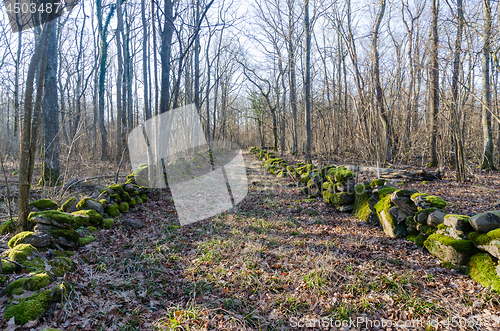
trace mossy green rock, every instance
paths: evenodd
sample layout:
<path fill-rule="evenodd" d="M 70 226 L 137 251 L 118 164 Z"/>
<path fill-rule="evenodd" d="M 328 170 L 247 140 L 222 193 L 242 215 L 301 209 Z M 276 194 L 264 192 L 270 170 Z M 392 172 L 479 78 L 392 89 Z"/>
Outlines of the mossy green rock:
<path fill-rule="evenodd" d="M 61 284 L 50 289 L 37 293 L 25 298 L 19 299 L 17 304 L 10 304 L 5 311 L 4 317 L 7 321 L 13 317 L 17 325 L 23 325 L 29 321 L 35 320 L 43 313 L 44 313 L 50 303 L 60 301 L 67 292 L 67 285 Z"/>
<path fill-rule="evenodd" d="M 374 179 L 376 180 L 372 180 L 370 183 L 371 188 L 377 188 L 383 186 L 385 186 L 387 182 L 387 180 L 381 179 Z"/>
<path fill-rule="evenodd" d="M 121 201 L 126 202 L 127 202 L 127 203 L 131 201 L 131 197 L 130 196 L 127 192 L 124 192 L 120 194 Z"/>
<path fill-rule="evenodd" d="M 76 229 L 84 224 L 89 225 L 89 220 L 87 216 L 71 214 L 72 213 L 66 213 L 56 210 L 48 210 L 50 211 L 35 212 L 29 213 L 28 220 L 31 222 L 43 224 L 48 225 L 53 225 L 57 227 L 63 228 L 67 228 Z"/>
<path fill-rule="evenodd" d="M 372 216 L 372 210 L 370 209 L 371 187 L 368 185 L 362 184 L 358 184 L 360 185 L 355 186 L 355 199 L 354 204 L 353 215 L 357 218 L 368 222 Z"/>
<path fill-rule="evenodd" d="M 51 278 L 49 274 L 45 272 L 39 272 L 23 278 L 18 279 L 8 284 L 4 290 L 4 292 L 8 294 L 12 294 L 16 289 L 20 288 L 26 290 L 32 291 L 36 291 L 41 289 L 49 285 Z"/>
<path fill-rule="evenodd" d="M 427 237 L 427 236 L 420 234 L 416 235 L 410 235 L 406 237 L 406 239 L 416 244 L 417 246 L 422 247 L 424 246 L 424 243 Z"/>
<path fill-rule="evenodd" d="M 413 193 L 415 194 L 411 195 L 411 199 L 417 207 L 420 210 L 434 207 L 435 208 L 441 209 L 445 208 L 447 204 L 446 204 L 445 200 L 439 197 L 422 193 Z"/>
<path fill-rule="evenodd" d="M 14 261 L 22 265 L 40 270 L 44 270 L 44 261 L 38 253 L 37 249 L 33 246 L 28 244 L 20 244 L 16 246 L 3 253 L 3 256 L 6 256 L 9 260 Z M 2 260 L 2 273 L 11 273 L 21 268 L 12 263 Z"/>
<path fill-rule="evenodd" d="M 111 218 L 107 218 L 102 221 L 102 225 L 101 223 L 102 228 L 106 229 L 110 229 L 112 228 L 114 224 L 114 220 Z"/>
<path fill-rule="evenodd" d="M 116 217 L 120 216 L 120 213 L 119 208 L 114 205 L 108 205 L 105 210 L 105 213 L 110 217 Z"/>
<path fill-rule="evenodd" d="M 148 198 L 146 194 L 141 194 L 140 197 L 143 202 L 147 202 L 148 200 Z"/>
<path fill-rule="evenodd" d="M 491 231 L 485 234 L 478 232 L 473 232 L 469 234 L 469 238 L 476 247 L 489 253 L 496 258 L 500 258 L 500 228 Z"/>
<path fill-rule="evenodd" d="M 92 209 L 88 209 L 90 210 L 80 210 L 72 213 L 73 215 L 84 216 L 88 218 L 88 223 L 85 225 L 92 225 L 97 226 L 103 219 L 103 217 L 96 211 Z"/>
<path fill-rule="evenodd" d="M 30 205 L 41 211 L 48 210 L 55 210 L 58 208 L 58 204 L 49 199 L 39 199 L 41 200 L 37 200 L 30 203 Z"/>
<path fill-rule="evenodd" d="M 74 272 L 72 271 L 76 270 L 76 263 L 67 257 L 59 256 L 49 261 L 49 264 L 52 268 L 51 272 L 53 272 L 55 276 L 60 277 L 64 276 L 65 273 Z"/>
<path fill-rule="evenodd" d="M 399 220 L 393 218 L 392 214 L 395 214 L 391 210 L 394 206 L 391 200 L 390 194 L 386 194 L 383 198 L 374 205 L 374 209 L 385 234 L 393 238 L 401 238 L 406 237 L 406 226 L 404 222 L 405 219 Z"/>
<path fill-rule="evenodd" d="M 472 256 L 467 266 L 467 273 L 471 278 L 479 283 L 485 287 L 491 287 L 495 292 L 500 292 L 500 278 L 497 273 L 497 262 L 494 262 L 491 256 L 487 253 L 479 253 Z"/>
<path fill-rule="evenodd" d="M 130 208 L 134 208 L 136 206 L 136 202 L 135 198 L 132 198 L 130 202 L 129 203 Z"/>
<path fill-rule="evenodd" d="M 6 220 L 5 223 L 4 221 L 0 227 L 0 234 L 3 235 L 10 233 L 12 233 L 15 231 L 15 227 L 11 220 Z M 17 221 L 17 218 L 16 219 Z"/>
<path fill-rule="evenodd" d="M 465 215 L 449 214 L 447 214 L 444 219 L 444 223 L 443 224 L 449 227 L 451 227 L 459 231 L 465 232 L 469 232 L 473 231 L 473 229 L 469 222 L 470 217 Z"/>
<path fill-rule="evenodd" d="M 416 212 L 414 218 L 415 222 L 416 222 L 423 225 L 427 224 L 427 221 L 430 214 L 431 214 L 438 209 L 436 208 L 425 208 L 427 209 L 422 209 Z"/>
<path fill-rule="evenodd" d="M 75 198 L 71 197 L 65 202 L 64 202 L 59 210 L 63 212 L 69 213 L 77 210 L 76 205 L 77 205 L 77 201 Z"/>
<path fill-rule="evenodd" d="M 431 254 L 435 256 L 443 262 L 450 263 L 455 266 L 463 266 L 467 264 L 471 255 L 475 252 L 475 248 L 470 240 L 461 240 L 435 233 L 428 237 L 424 244 Z"/>
<path fill-rule="evenodd" d="M 89 235 L 88 235 L 83 238 L 79 238 L 78 243 L 81 246 L 83 246 L 91 242 L 95 241 L 95 238 L 93 236 Z"/>
<path fill-rule="evenodd" d="M 350 194 L 346 192 L 342 192 L 338 193 L 334 193 L 330 195 L 330 203 L 334 204 L 336 206 L 342 206 L 352 204 L 354 201 L 354 194 Z"/>
<path fill-rule="evenodd" d="M 126 202 L 122 202 L 119 206 L 119 210 L 121 213 L 125 213 L 129 211 L 129 204 Z"/>
<path fill-rule="evenodd" d="M 29 231 L 25 231 L 15 235 L 15 236 L 10 239 L 8 245 L 10 249 L 20 244 L 30 244 L 38 248 L 45 248 L 51 246 L 51 240 L 52 238 L 48 235 L 44 233 L 33 232 Z"/>

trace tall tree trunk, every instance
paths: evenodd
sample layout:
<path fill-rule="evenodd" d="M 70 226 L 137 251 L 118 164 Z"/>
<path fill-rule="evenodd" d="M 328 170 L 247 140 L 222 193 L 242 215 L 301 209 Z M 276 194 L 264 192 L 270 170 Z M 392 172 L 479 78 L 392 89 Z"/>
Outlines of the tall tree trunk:
<path fill-rule="evenodd" d="M 59 181 L 60 174 L 59 151 L 59 116 L 58 105 L 57 82 L 57 56 L 58 45 L 57 32 L 57 23 L 55 19 L 49 37 L 47 51 L 47 65 L 45 70 L 44 85 L 43 110 L 44 114 L 44 160 L 42 174 L 39 185 L 46 185 L 51 186 L 56 185 Z"/>
<path fill-rule="evenodd" d="M 309 11 L 309 0 L 305 0 L 305 36 L 306 40 L 305 47 L 305 118 L 306 140 L 306 146 L 305 157 L 306 163 L 311 163 L 311 120 L 310 116 L 311 108 L 311 95 L 310 70 L 311 36 L 310 26 Z"/>
<path fill-rule="evenodd" d="M 194 50 L 194 102 L 198 112 L 200 109 L 200 46 L 200 32 L 196 36 Z M 196 9 L 195 26 L 199 26 L 200 14 L 200 0 L 196 0 Z"/>
<path fill-rule="evenodd" d="M 162 33 L 161 58 L 161 80 L 160 103 L 160 113 L 164 113 L 168 111 L 170 106 L 170 72 L 171 64 L 170 64 L 172 36 L 174 31 L 173 20 L 173 15 L 172 4 L 171 0 L 164 0 L 164 12 L 165 18 L 164 27 Z"/>
<path fill-rule="evenodd" d="M 436 145 L 436 126 L 437 116 L 439 108 L 439 80 L 438 47 L 438 26 L 439 0 L 432 0 L 432 5 L 431 42 L 430 74 L 430 96 L 431 94 L 430 103 L 430 121 L 429 125 L 430 131 L 430 139 L 429 143 L 430 153 L 430 158 L 429 167 L 436 167 L 438 163 Z"/>
<path fill-rule="evenodd" d="M 19 149 L 19 136 L 21 132 L 21 120 L 20 113 L 21 113 L 19 101 L 19 79 L 20 73 L 19 75 L 20 60 L 22 49 L 22 28 L 18 32 L 18 48 L 16 56 L 15 68 L 14 97 L 14 138 L 13 149 L 14 153 L 18 153 Z"/>
<path fill-rule="evenodd" d="M 288 51 L 289 59 L 288 57 L 289 65 L 289 74 L 290 96 L 290 100 L 292 112 L 292 129 L 293 141 L 292 152 L 295 156 L 298 153 L 297 112 L 296 80 L 295 65 L 295 47 L 293 39 L 293 13 L 291 8 L 288 15 L 290 15 L 289 20 Z"/>
<path fill-rule="evenodd" d="M 18 198 L 18 211 L 19 215 L 18 220 L 18 224 L 21 230 L 25 231 L 29 230 L 28 220 L 27 220 L 33 169 L 34 161 L 34 154 L 36 145 L 38 129 L 39 113 L 41 101 L 43 75 L 45 70 L 46 60 L 45 62 L 49 34 L 52 27 L 53 21 L 49 21 L 45 26 L 42 34 L 36 47 L 29 66 L 26 78 L 26 84 L 24 106 L 23 131 L 20 143 L 21 147 Z M 34 89 L 33 84 L 36 71 L 40 64 L 39 76 L 37 78 L 37 94 L 34 109 L 33 106 L 33 95 Z"/>
<path fill-rule="evenodd" d="M 451 109 L 452 113 L 452 125 L 455 156 L 455 162 L 457 175 L 456 177 L 459 182 L 465 182 L 465 163 L 463 143 L 463 137 L 461 129 L 460 120 L 458 98 L 458 89 L 459 75 L 461 64 L 460 62 L 462 38 L 464 23 L 463 0 L 457 0 L 457 12 L 458 24 L 454 55 L 452 79 L 452 105 Z"/>
<path fill-rule="evenodd" d="M 123 29 L 123 17 L 122 8 L 121 4 L 122 0 L 117 0 L 117 26 L 116 33 L 117 55 L 117 67 L 116 90 L 117 122 L 116 129 L 116 137 L 118 149 L 118 153 L 122 153 L 121 152 L 123 148 L 124 139 L 122 123 L 123 121 L 122 89 L 123 71 L 123 60 L 122 47 L 121 36 Z"/>
<path fill-rule="evenodd" d="M 484 12 L 483 48 L 482 71 L 482 118 L 483 140 L 483 159 L 481 165 L 481 169 L 490 170 L 496 170 L 493 160 L 493 148 L 491 118 L 491 102 L 490 79 L 490 63 L 491 41 L 491 27 L 492 23 L 491 14 L 491 5 L 490 0 L 483 0 Z"/>
<path fill-rule="evenodd" d="M 143 88 L 144 94 L 144 112 L 146 120 L 152 118 L 151 109 L 149 103 L 148 92 L 149 88 L 148 83 L 148 53 L 147 55 L 148 49 L 148 27 L 145 14 L 146 8 L 145 0 L 141 0 L 141 12 L 143 28 L 143 70 L 144 90 Z"/>
<path fill-rule="evenodd" d="M 392 152 L 390 124 L 384 105 L 383 100 L 384 98 L 380 80 L 380 75 L 379 54 L 377 46 L 380 26 L 384 15 L 386 4 L 386 0 L 381 0 L 379 10 L 373 30 L 372 35 L 373 72 L 373 80 L 375 88 L 376 105 L 378 114 L 379 114 L 385 134 L 385 160 L 390 163 L 392 156 Z"/>

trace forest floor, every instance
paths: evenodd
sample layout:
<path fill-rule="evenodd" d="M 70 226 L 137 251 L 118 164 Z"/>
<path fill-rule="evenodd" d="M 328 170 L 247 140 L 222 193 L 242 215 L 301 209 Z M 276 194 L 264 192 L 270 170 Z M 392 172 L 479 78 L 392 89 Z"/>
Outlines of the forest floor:
<path fill-rule="evenodd" d="M 336 210 L 321 200 L 307 202 L 290 179 L 277 178 L 263 172 L 251 155 L 245 154 L 250 184 L 248 195 L 238 207 L 211 219 L 180 227 L 169 191 L 159 192 L 145 203 L 123 217 L 143 219 L 147 227 L 137 230 L 125 230 L 119 223 L 111 230 L 101 230 L 95 234 L 96 241 L 79 249 L 73 258 L 79 269 L 63 278 L 75 286 L 63 304 L 57 304 L 39 320 L 16 330 L 39 330 L 49 326 L 67 330 L 286 330 L 299 326 L 315 325 L 334 330 L 436 330 L 461 329 L 496 330 L 500 328 L 500 297 L 462 274 L 440 267 L 440 262 L 406 239 L 390 239 L 378 228 Z M 448 180 L 427 183 L 403 183 L 401 187 L 414 187 L 420 191 L 439 195 L 449 202 L 448 210 L 467 214 L 484 211 L 496 203 L 500 186 L 496 175 L 483 174 L 483 182 L 465 185 Z M 0 308 L 6 299 L 1 297 Z"/>

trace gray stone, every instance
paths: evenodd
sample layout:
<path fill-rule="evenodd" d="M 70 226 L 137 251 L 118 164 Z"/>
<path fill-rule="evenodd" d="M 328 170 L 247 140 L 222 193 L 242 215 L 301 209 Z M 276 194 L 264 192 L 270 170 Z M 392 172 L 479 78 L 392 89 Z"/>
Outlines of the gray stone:
<path fill-rule="evenodd" d="M 412 199 L 411 199 L 418 208 L 423 209 L 427 209 L 431 207 L 431 204 L 428 202 L 426 200 L 427 195 L 420 195 L 416 197 Z"/>
<path fill-rule="evenodd" d="M 126 192 L 131 193 L 135 191 L 135 189 L 133 185 L 133 184 L 130 183 L 125 185 L 124 184 L 123 188 Z"/>
<path fill-rule="evenodd" d="M 381 210 L 379 220 L 383 229 L 384 233 L 390 237 L 395 238 L 401 238 L 406 236 L 406 226 L 404 222 L 398 223 L 398 221 L 393 219 L 391 215 L 390 209 L 389 211 Z M 395 214 L 395 211 L 391 212 Z M 396 207 L 391 207 L 391 209 L 394 208 Z"/>
<path fill-rule="evenodd" d="M 425 209 L 423 210 L 418 212 L 415 216 L 415 221 L 420 224 L 427 224 L 427 220 L 429 215 L 435 210 L 433 209 Z"/>
<path fill-rule="evenodd" d="M 135 229 L 139 229 L 144 227 L 145 226 L 144 222 L 138 219 L 125 219 L 122 221 L 122 225 L 129 228 Z"/>
<path fill-rule="evenodd" d="M 485 233 L 495 229 L 500 228 L 500 211 L 490 211 L 480 214 L 476 215 L 470 218 L 469 222 L 476 231 Z"/>
<path fill-rule="evenodd" d="M 455 266 L 463 266 L 467 264 L 473 252 L 473 249 L 466 251 L 459 251 L 451 245 L 446 245 L 442 243 L 435 239 L 434 235 L 428 238 L 424 243 L 424 246 L 428 249 L 431 254 L 435 256 L 442 261 L 450 263 Z M 470 244 L 472 248 L 475 247 L 471 244 Z"/>
<path fill-rule="evenodd" d="M 445 213 L 439 210 L 436 210 L 430 214 L 429 215 L 427 220 L 427 224 L 430 226 L 436 227 L 444 222 L 444 219 L 446 215 Z"/>
<path fill-rule="evenodd" d="M 467 238 L 464 232 L 456 229 L 452 227 L 447 226 L 443 229 L 437 230 L 436 233 L 448 236 L 455 239 L 462 240 L 460 239 L 465 239 Z"/>
<path fill-rule="evenodd" d="M 459 215 L 449 214 L 445 216 L 443 224 L 444 224 L 449 227 L 451 227 L 458 231 L 467 232 L 473 231 L 472 230 L 472 228 L 469 222 L 469 217 L 464 215 Z"/>
<path fill-rule="evenodd" d="M 406 213 L 406 214 L 411 215 L 415 214 L 417 210 L 417 207 L 411 199 L 410 196 L 418 191 L 412 190 L 400 190 L 393 192 L 391 195 L 391 201 L 398 207 Z"/>
<path fill-rule="evenodd" d="M 394 221 L 398 224 L 399 224 L 405 221 L 408 216 L 408 214 L 396 206 L 392 206 L 388 211 Z"/>
<path fill-rule="evenodd" d="M 86 199 L 86 207 L 82 210 L 94 210 L 100 214 L 102 216 L 104 213 L 104 208 L 102 204 L 96 201 L 88 199 L 87 201 Z"/>

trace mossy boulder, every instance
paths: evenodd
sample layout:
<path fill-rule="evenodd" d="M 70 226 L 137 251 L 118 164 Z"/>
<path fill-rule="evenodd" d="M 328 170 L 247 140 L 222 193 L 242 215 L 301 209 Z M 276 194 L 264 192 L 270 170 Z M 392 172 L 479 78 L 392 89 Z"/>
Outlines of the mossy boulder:
<path fill-rule="evenodd" d="M 500 228 L 500 211 L 490 211 L 475 215 L 469 219 L 469 222 L 476 232 L 481 232 L 486 233 L 495 229 Z"/>
<path fill-rule="evenodd" d="M 93 236 L 89 235 L 88 235 L 83 238 L 79 238 L 78 243 L 81 246 L 83 246 L 91 242 L 95 241 L 95 238 Z"/>
<path fill-rule="evenodd" d="M 416 212 L 414 218 L 414 220 L 418 223 L 423 225 L 427 224 L 427 221 L 430 214 L 431 214 L 438 209 L 436 208 L 425 208 L 427 209 L 422 209 Z"/>
<path fill-rule="evenodd" d="M 396 190 L 398 191 L 394 191 L 391 195 L 391 201 L 399 208 L 409 215 L 414 215 L 417 211 L 417 207 L 411 199 L 411 195 L 415 193 L 418 193 L 414 190 Z"/>
<path fill-rule="evenodd" d="M 445 224 L 442 224 L 438 225 L 436 233 L 451 237 L 457 239 L 467 239 L 466 235 L 463 231 L 457 230 L 455 228 L 447 226 Z"/>
<path fill-rule="evenodd" d="M 353 215 L 357 218 L 368 222 L 373 215 L 372 211 L 370 207 L 371 190 L 371 186 L 366 184 L 359 184 L 354 188 L 355 194 L 355 198 L 354 202 Z"/>
<path fill-rule="evenodd" d="M 374 189 L 383 186 L 385 186 L 388 181 L 384 179 L 374 179 L 376 180 L 372 180 L 369 184 L 373 190 Z"/>
<path fill-rule="evenodd" d="M 20 244 L 28 244 L 32 245 L 37 248 L 43 248 L 51 246 L 51 240 L 52 238 L 48 235 L 44 233 L 37 233 L 29 231 L 25 231 L 17 234 L 9 240 L 8 245 L 10 249 Z"/>
<path fill-rule="evenodd" d="M 437 209 L 430 214 L 428 215 L 427 222 L 428 225 L 435 227 L 440 226 L 438 225 L 443 224 L 446 213 L 442 212 L 441 210 Z"/>
<path fill-rule="evenodd" d="M 131 197 L 130 196 L 127 192 L 124 192 L 120 194 L 120 198 L 122 202 L 127 202 L 127 203 L 131 201 Z"/>
<path fill-rule="evenodd" d="M 40 199 L 30 203 L 30 206 L 32 206 L 36 208 L 36 209 L 40 211 L 51 210 L 55 210 L 58 208 L 58 204 L 49 199 Z"/>
<path fill-rule="evenodd" d="M 76 270 L 76 266 L 75 262 L 70 259 L 70 258 L 62 256 L 58 256 L 49 261 L 49 264 L 52 268 L 51 272 L 52 271 L 54 275 L 58 277 L 62 277 L 66 273 L 72 272 Z"/>
<path fill-rule="evenodd" d="M 377 215 L 384 232 L 390 237 L 395 238 L 401 238 L 406 237 L 406 226 L 404 221 L 406 217 L 402 218 L 395 218 L 394 215 L 399 214 L 399 211 L 391 208 L 398 208 L 392 203 L 390 193 L 387 193 L 381 200 L 374 205 L 374 209 Z"/>
<path fill-rule="evenodd" d="M 459 231 L 465 232 L 469 232 L 473 231 L 473 229 L 469 222 L 470 217 L 465 215 L 449 214 L 448 214 L 444 217 L 444 221 L 443 224 L 449 227 L 451 227 Z"/>
<path fill-rule="evenodd" d="M 101 224 L 101 227 L 105 229 L 110 229 L 112 228 L 114 224 L 114 220 L 111 218 L 106 218 L 108 219 L 104 219 Z"/>
<path fill-rule="evenodd" d="M 387 185 L 379 187 L 371 192 L 378 194 L 378 199 L 381 200 L 385 198 L 387 196 L 392 194 L 393 192 L 398 191 L 398 189 L 390 185 Z M 392 200 L 391 201 L 392 203 Z"/>
<path fill-rule="evenodd" d="M 60 209 L 59 210 L 63 212 L 70 213 L 78 210 L 77 207 L 78 201 L 74 198 L 72 197 L 62 204 Z"/>
<path fill-rule="evenodd" d="M 491 287 L 495 292 L 500 292 L 500 278 L 497 273 L 498 263 L 493 261 L 493 258 L 487 253 L 479 253 L 472 256 L 467 266 L 467 273 L 471 278 L 479 283 L 485 287 Z"/>
<path fill-rule="evenodd" d="M 44 260 L 40 255 L 35 247 L 29 244 L 20 244 L 3 253 L 3 256 L 6 256 L 9 260 L 14 261 L 24 266 L 34 268 L 37 270 L 44 270 Z M 14 272 L 21 268 L 15 264 L 2 260 L 2 272 L 6 274 Z"/>
<path fill-rule="evenodd" d="M 139 205 L 143 203 L 142 199 L 138 197 L 136 199 L 135 197 L 136 203 L 136 205 Z"/>
<path fill-rule="evenodd" d="M 123 187 L 119 184 L 116 184 L 109 186 L 100 192 L 102 193 L 104 191 L 108 191 L 112 194 L 118 193 L 119 194 L 125 193 L 124 192 Z"/>
<path fill-rule="evenodd" d="M 67 228 L 76 229 L 84 224 L 88 225 L 89 221 L 87 216 L 71 214 L 72 213 L 66 213 L 56 210 L 48 210 L 50 211 L 33 212 L 29 214 L 28 219 L 30 222 L 42 224 L 47 225 L 52 225 L 61 228 Z"/>
<path fill-rule="evenodd" d="M 104 206 L 98 201 L 94 199 L 88 198 L 83 198 L 76 206 L 79 211 L 92 210 L 93 210 L 102 215 L 104 214 Z"/>
<path fill-rule="evenodd" d="M 500 228 L 491 231 L 485 234 L 478 232 L 473 232 L 469 234 L 469 238 L 476 247 L 489 253 L 493 256 L 498 259 L 500 258 Z"/>
<path fill-rule="evenodd" d="M 25 298 L 19 299 L 13 303 L 8 306 L 4 313 L 4 317 L 7 321 L 13 317 L 17 325 L 23 325 L 29 321 L 36 320 L 41 314 L 45 312 L 51 302 L 56 302 L 61 300 L 68 290 L 67 286 L 64 284 L 59 284 L 50 289 L 37 293 Z"/>
<path fill-rule="evenodd" d="M 49 274 L 45 272 L 37 272 L 39 273 L 34 273 L 26 277 L 18 279 L 8 284 L 4 290 L 4 293 L 8 294 L 12 294 L 16 289 L 20 289 L 32 291 L 36 291 L 48 286 L 50 283 L 51 278 Z"/>
<path fill-rule="evenodd" d="M 337 207 L 340 206 L 348 205 L 353 203 L 355 198 L 354 194 L 350 194 L 346 192 L 341 192 L 339 193 L 334 193 L 330 195 L 330 203 L 331 203 Z"/>
<path fill-rule="evenodd" d="M 475 248 L 471 241 L 466 239 L 461 240 L 436 233 L 428 237 L 424 243 L 424 246 L 428 249 L 431 254 L 435 256 L 443 262 L 448 263 L 454 266 L 465 266 L 468 262 L 471 255 L 475 252 Z"/>
<path fill-rule="evenodd" d="M 134 208 L 135 207 L 137 203 L 135 198 L 132 198 L 129 203 L 129 207 L 132 208 Z"/>
<path fill-rule="evenodd" d="M 105 210 L 105 213 L 110 217 L 116 217 L 120 216 L 120 211 L 117 205 L 108 205 Z"/>
<path fill-rule="evenodd" d="M 14 224 L 11 220 L 7 220 L 3 222 L 0 227 L 0 234 L 3 235 L 10 233 L 13 233 L 15 230 L 15 222 Z M 17 221 L 17 218 L 15 218 L 15 221 Z"/>
<path fill-rule="evenodd" d="M 119 205 L 118 209 L 119 208 L 120 213 L 125 213 L 129 211 L 129 204 L 127 202 L 123 202 Z"/>
<path fill-rule="evenodd" d="M 54 242 L 58 244 L 67 248 L 75 248 L 79 238 L 80 238 L 80 234 L 73 229 L 63 229 L 53 226 L 41 224 L 37 224 L 35 227 L 35 232 L 44 233 L 49 234 Z"/>
<path fill-rule="evenodd" d="M 146 194 L 141 194 L 140 197 L 143 202 L 147 202 L 148 200 L 148 198 Z"/>
<path fill-rule="evenodd" d="M 446 204 L 445 200 L 439 197 L 422 193 L 415 193 L 411 195 L 411 200 L 412 200 L 419 210 L 424 209 L 435 207 L 436 208 L 441 209 L 445 208 L 447 204 Z"/>
<path fill-rule="evenodd" d="M 72 213 L 73 215 L 84 216 L 88 218 L 88 223 L 84 225 L 92 225 L 97 226 L 103 219 L 103 218 L 100 213 L 92 209 L 88 209 L 90 210 L 80 210 Z"/>

